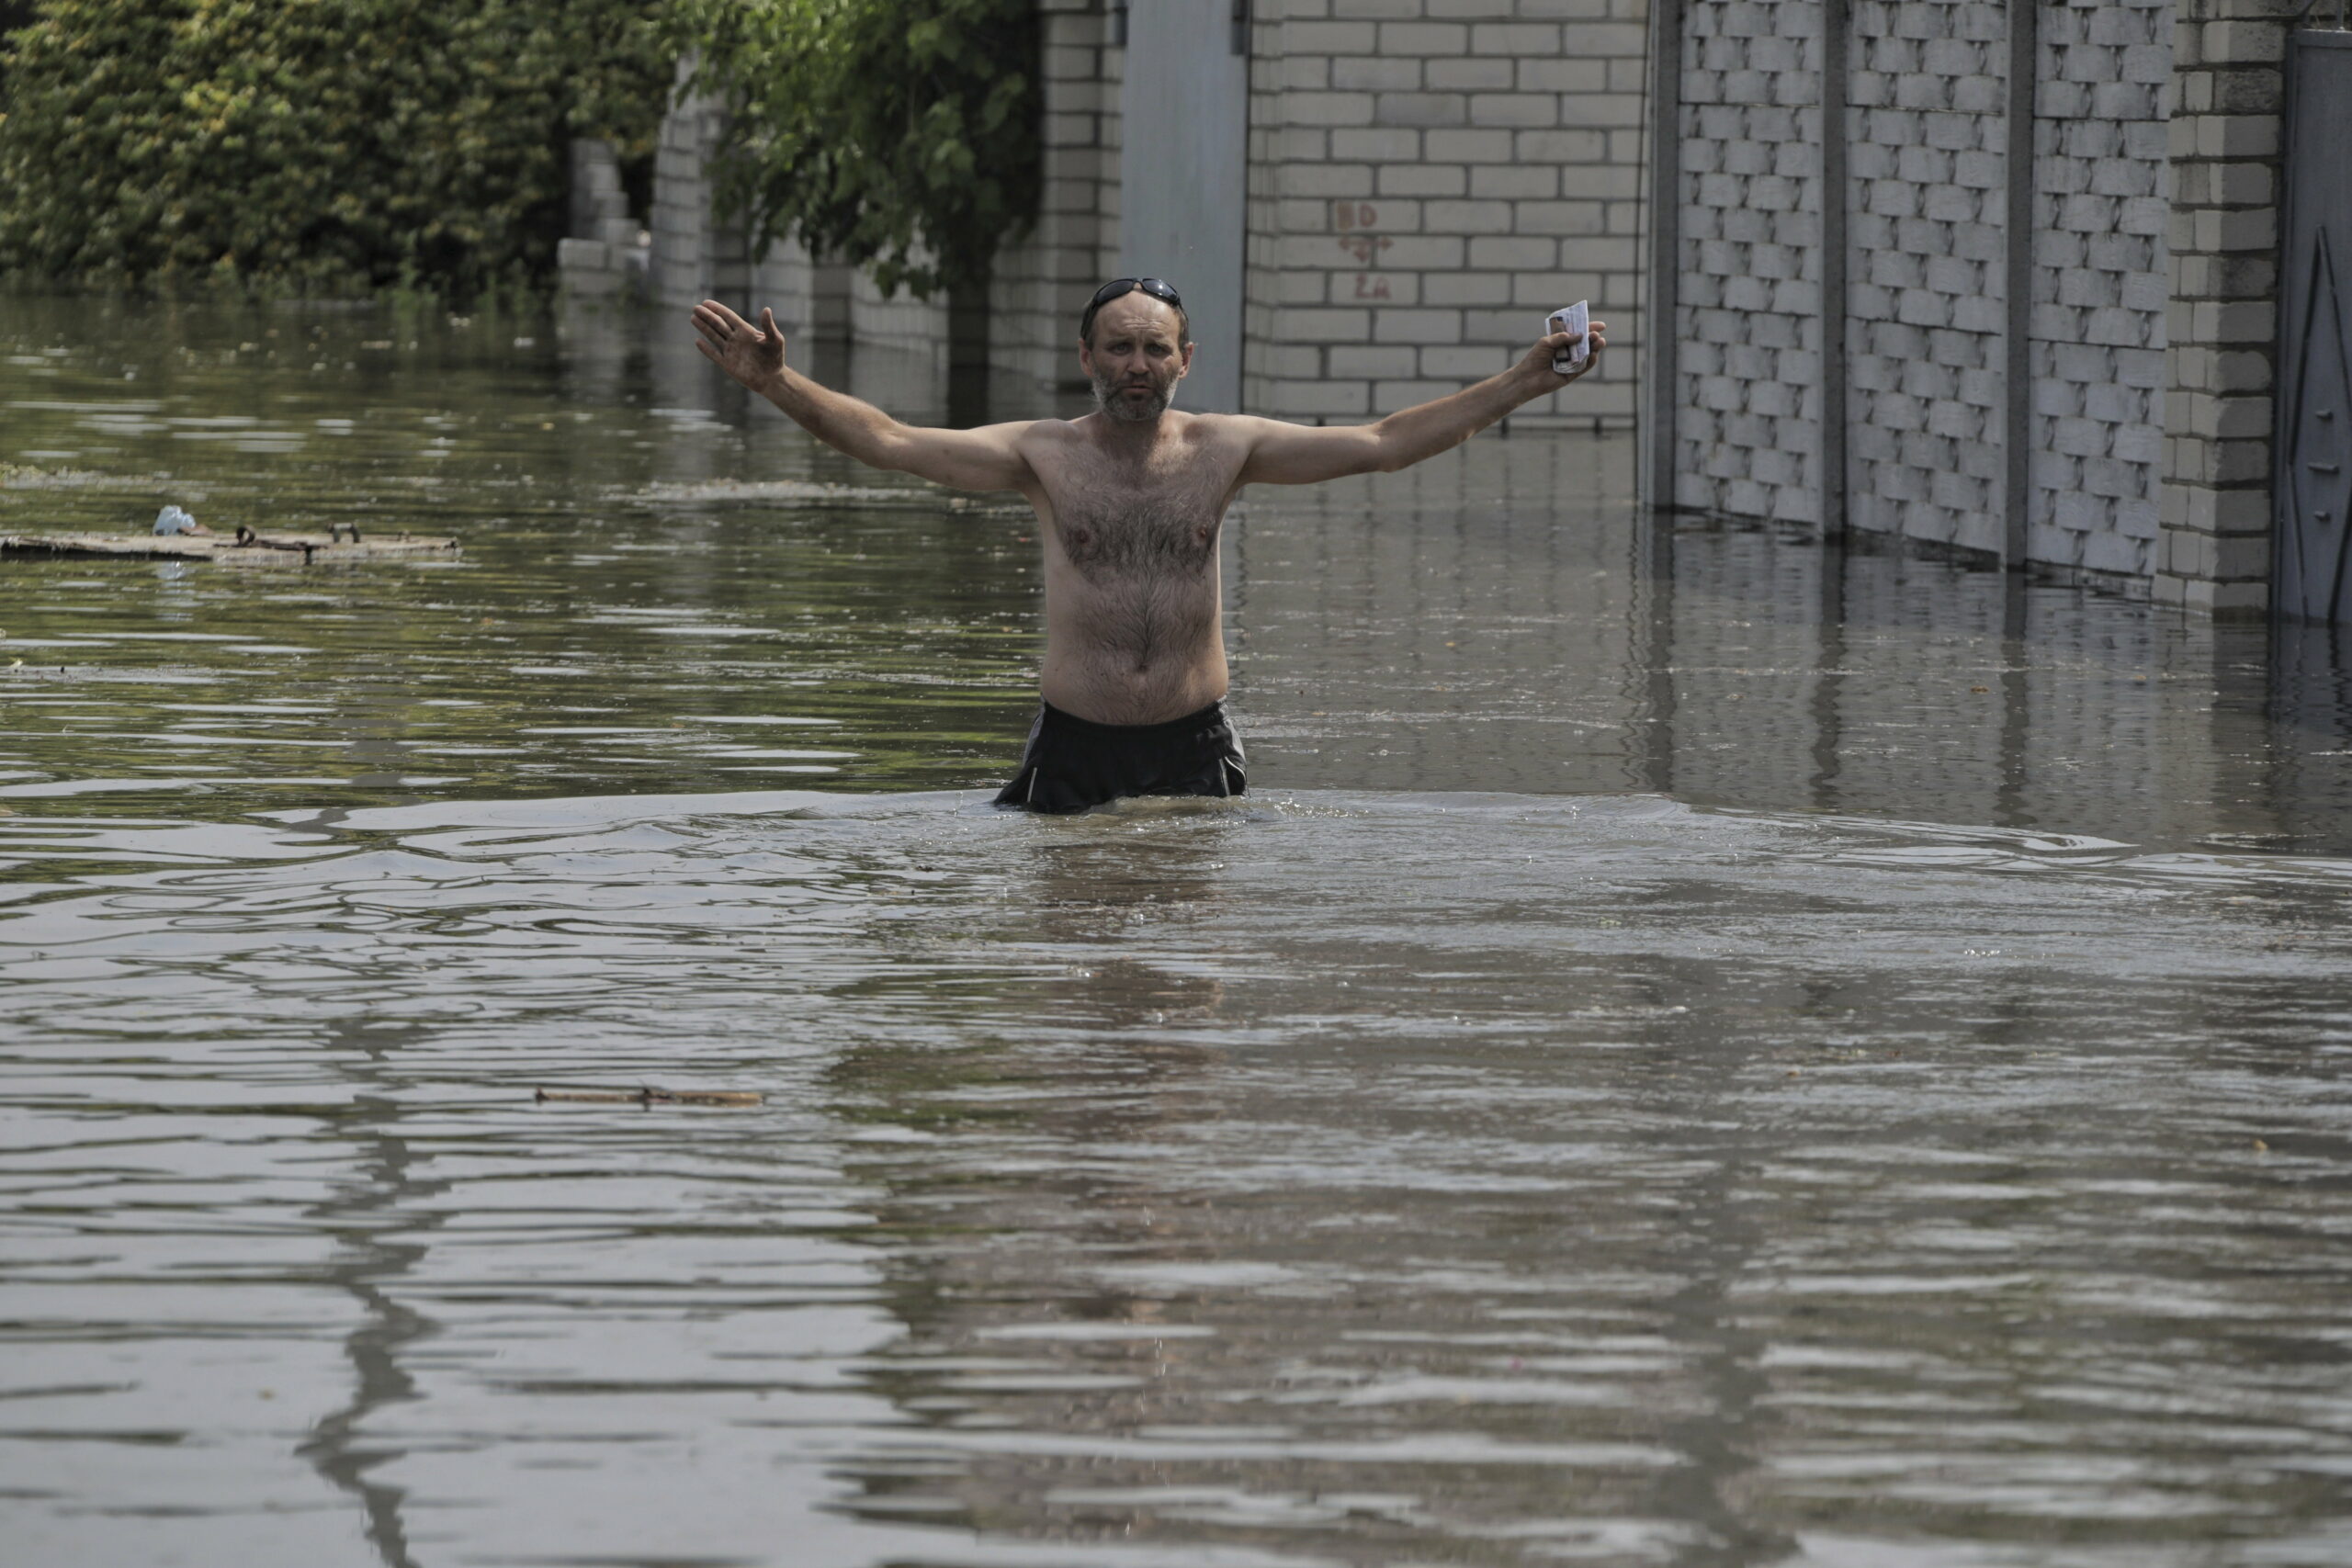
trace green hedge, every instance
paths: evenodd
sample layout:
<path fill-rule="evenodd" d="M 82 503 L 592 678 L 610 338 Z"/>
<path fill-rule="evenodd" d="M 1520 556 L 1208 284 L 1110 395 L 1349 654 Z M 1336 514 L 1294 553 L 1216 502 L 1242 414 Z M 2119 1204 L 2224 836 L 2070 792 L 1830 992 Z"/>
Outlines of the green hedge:
<path fill-rule="evenodd" d="M 679 51 L 691 48 L 735 110 L 721 170 L 722 198 L 765 237 L 797 236 L 819 253 L 870 265 L 886 289 L 968 288 L 985 280 L 995 248 L 1031 221 L 1038 200 L 1040 137 L 1035 0 L 0 0 L 0 24 L 21 20 L 0 61 L 0 274 L 168 289 L 197 284 L 335 292 L 402 285 L 461 293 L 545 279 L 565 221 L 568 138 L 603 135 L 640 164 L 650 156 Z"/>
<path fill-rule="evenodd" d="M 681 0 L 681 28 L 701 54 L 701 83 L 723 92 L 733 112 L 720 168 L 722 199 L 763 238 L 797 237 L 815 253 L 869 266 L 886 293 L 905 285 L 920 297 L 979 286 L 998 246 L 1034 220 L 1040 189 L 1039 37 L 1035 0 Z"/>
<path fill-rule="evenodd" d="M 675 46 L 660 6 L 610 0 L 40 0 L 0 59 L 0 270 L 77 282 L 171 288 L 199 282 L 337 291 L 406 284 L 461 292 L 544 277 L 564 227 L 569 136 L 606 135 L 627 151 L 649 152 L 670 85 Z"/>

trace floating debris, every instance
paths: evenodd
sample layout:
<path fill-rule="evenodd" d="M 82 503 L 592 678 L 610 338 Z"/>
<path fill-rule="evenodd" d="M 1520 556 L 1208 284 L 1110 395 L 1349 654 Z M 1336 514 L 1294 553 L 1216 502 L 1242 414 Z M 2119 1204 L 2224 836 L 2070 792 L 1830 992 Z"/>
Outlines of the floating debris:
<path fill-rule="evenodd" d="M 541 1088 L 534 1092 L 537 1102 L 627 1103 L 649 1106 L 658 1103 L 693 1104 L 750 1108 L 763 1103 L 764 1094 L 753 1091 L 722 1090 L 671 1090 L 646 1086 L 632 1089 L 555 1089 Z"/>
<path fill-rule="evenodd" d="M 91 533 L 0 535 L 0 554 L 87 558 L 153 558 L 241 562 L 299 559 L 303 563 L 456 556 L 460 548 L 456 538 L 407 535 L 372 535 L 363 539 L 356 528 L 337 524 L 326 534 L 264 534 L 241 525 L 233 536 L 184 534 L 125 536 Z"/>
<path fill-rule="evenodd" d="M 166 475 L 126 475 L 68 468 L 50 468 L 35 465 L 0 461 L 0 490 L 55 490 L 119 487 L 142 490 L 166 481 Z"/>
<path fill-rule="evenodd" d="M 697 502 L 719 501 L 799 501 L 842 502 L 920 503 L 925 492 L 914 486 L 894 489 L 797 480 L 715 479 L 685 482 L 657 482 L 623 494 L 633 499 L 661 502 Z"/>

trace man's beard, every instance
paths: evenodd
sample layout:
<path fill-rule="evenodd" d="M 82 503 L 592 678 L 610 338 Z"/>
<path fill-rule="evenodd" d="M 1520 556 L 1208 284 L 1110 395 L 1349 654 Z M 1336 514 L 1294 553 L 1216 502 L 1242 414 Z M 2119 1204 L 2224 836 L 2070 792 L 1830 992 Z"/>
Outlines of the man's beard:
<path fill-rule="evenodd" d="M 1092 378 L 1093 391 L 1098 409 L 1113 422 L 1136 423 L 1148 423 L 1159 417 L 1172 402 L 1173 382 L 1148 387 L 1151 396 L 1141 403 L 1132 402 L 1124 396 L 1126 387 L 1114 384 L 1108 376 L 1097 371 Z"/>

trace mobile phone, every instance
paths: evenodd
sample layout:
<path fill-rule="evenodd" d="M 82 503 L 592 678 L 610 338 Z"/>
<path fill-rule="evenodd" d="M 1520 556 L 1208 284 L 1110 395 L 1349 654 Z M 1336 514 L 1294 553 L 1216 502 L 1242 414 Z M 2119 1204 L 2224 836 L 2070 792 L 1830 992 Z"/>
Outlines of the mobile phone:
<path fill-rule="evenodd" d="M 1561 333 L 1574 333 L 1574 340 L 1565 350 L 1555 351 L 1552 365 L 1555 373 L 1566 375 L 1586 361 L 1589 351 L 1589 318 L 1588 301 L 1579 300 L 1573 305 L 1553 312 L 1546 320 L 1546 335 Z"/>

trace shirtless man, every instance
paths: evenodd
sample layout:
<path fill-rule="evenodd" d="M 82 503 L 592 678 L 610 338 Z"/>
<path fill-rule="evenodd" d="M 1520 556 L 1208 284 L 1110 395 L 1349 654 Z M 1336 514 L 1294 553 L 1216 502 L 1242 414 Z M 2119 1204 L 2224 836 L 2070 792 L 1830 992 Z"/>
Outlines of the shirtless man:
<path fill-rule="evenodd" d="M 997 803 L 1046 811 L 1076 811 L 1128 795 L 1240 795 L 1245 785 L 1242 751 L 1223 709 L 1228 673 L 1222 637 L 1218 543 L 1226 510 L 1246 484 L 1306 484 L 1371 471 L 1395 471 L 1455 446 L 1526 402 L 1555 391 L 1590 370 L 1604 345 L 1603 322 L 1591 322 L 1590 354 L 1573 373 L 1555 373 L 1552 355 L 1570 344 L 1566 333 L 1542 338 L 1514 367 L 1479 384 L 1361 426 L 1311 427 L 1245 415 L 1188 414 L 1170 408 L 1176 384 L 1189 372 L 1195 348 L 1178 291 L 1158 278 L 1119 278 L 1097 290 L 1080 321 L 1080 362 L 1093 386 L 1098 411 L 1077 420 L 1044 419 L 959 430 L 907 426 L 868 404 L 815 383 L 786 366 L 784 340 L 769 310 L 756 328 L 724 304 L 707 299 L 692 313 L 702 354 L 827 444 L 868 465 L 967 490 L 1021 491 L 1040 518 L 1047 637 L 1039 711 L 1019 772 Z"/>

